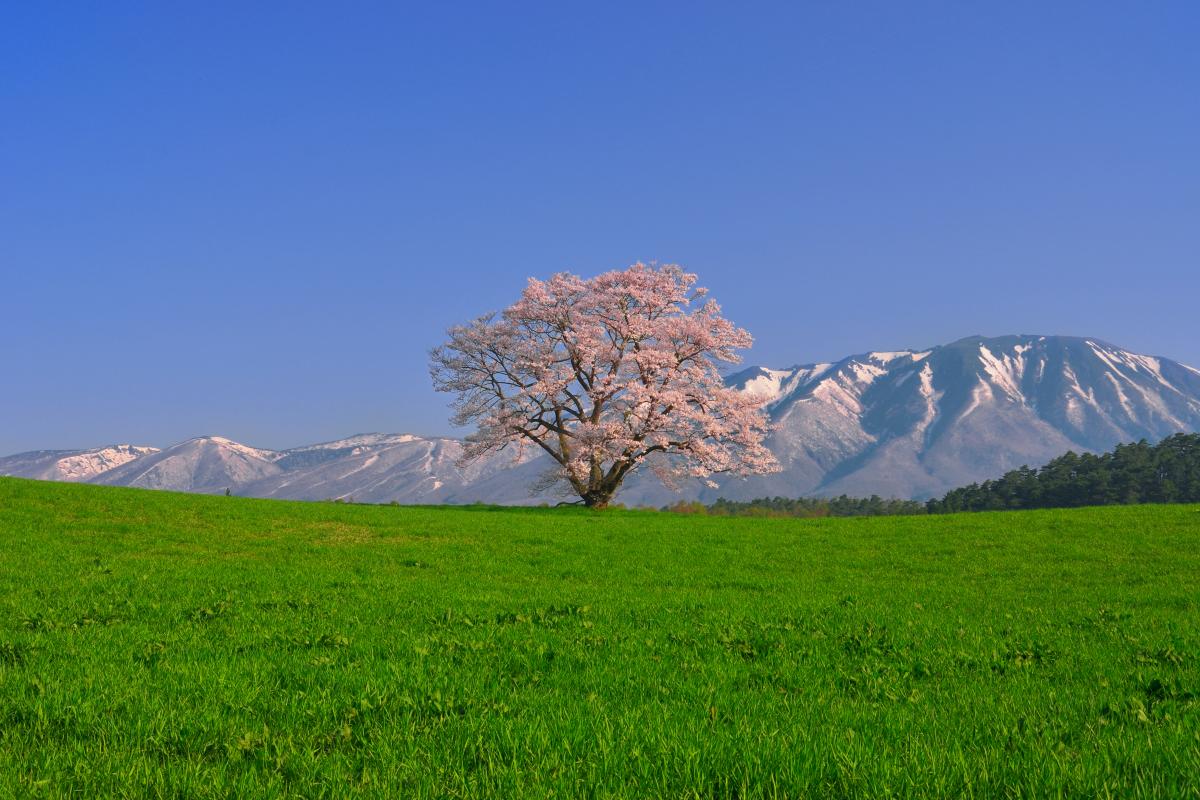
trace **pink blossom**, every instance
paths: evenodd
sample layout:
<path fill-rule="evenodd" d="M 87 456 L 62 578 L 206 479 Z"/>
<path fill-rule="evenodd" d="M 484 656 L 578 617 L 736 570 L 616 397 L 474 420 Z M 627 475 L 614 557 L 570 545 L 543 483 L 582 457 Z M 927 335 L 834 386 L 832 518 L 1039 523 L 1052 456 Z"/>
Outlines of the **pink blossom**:
<path fill-rule="evenodd" d="M 721 316 L 719 306 L 694 285 L 697 277 L 674 265 L 656 266 L 639 263 L 586 280 L 564 272 L 545 280 L 531 279 L 519 300 L 500 314 L 490 314 L 448 330 L 449 341 L 431 351 L 431 373 L 436 389 L 455 394 L 453 423 L 477 427 L 467 439 L 463 460 L 468 462 L 508 447 L 536 447 L 548 454 L 556 465 L 553 478 L 566 484 L 589 506 L 606 506 L 625 478 L 644 465 L 669 484 L 685 476 L 706 479 L 719 473 L 752 474 L 778 471 L 778 464 L 763 443 L 769 425 L 757 401 L 723 385 L 717 364 L 740 362 L 737 351 L 751 346 L 751 336 Z"/>

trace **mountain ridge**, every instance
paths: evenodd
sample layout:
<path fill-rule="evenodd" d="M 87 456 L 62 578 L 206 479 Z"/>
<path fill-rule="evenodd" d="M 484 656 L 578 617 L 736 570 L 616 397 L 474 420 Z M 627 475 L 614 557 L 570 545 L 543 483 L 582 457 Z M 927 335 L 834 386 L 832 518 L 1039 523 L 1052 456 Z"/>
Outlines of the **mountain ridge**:
<path fill-rule="evenodd" d="M 768 443 L 782 465 L 779 474 L 721 481 L 716 489 L 695 481 L 673 492 L 645 474 L 634 475 L 618 495 L 619 503 L 659 505 L 681 498 L 741 500 L 764 496 L 878 495 L 921 499 L 1028 464 L 1039 465 L 1069 450 L 1103 452 L 1119 442 L 1152 439 L 1200 429 L 1200 370 L 1163 357 L 1137 354 L 1095 337 L 1018 334 L 995 337 L 974 335 L 922 350 L 870 351 L 827 362 L 801 363 L 782 369 L 753 365 L 727 376 L 727 384 L 759 398 L 773 424 Z M 0 474 L 203 492 L 223 492 L 294 499 L 354 499 L 368 502 L 457 503 L 478 501 L 516 504 L 559 499 L 548 495 L 530 495 L 528 487 L 552 465 L 545 457 L 514 458 L 504 452 L 464 468 L 457 465 L 463 446 L 458 438 L 362 432 L 342 439 L 280 450 L 257 448 L 219 436 L 196 437 L 165 448 L 134 448 L 103 457 L 82 455 L 98 451 L 41 451 L 0 458 Z M 75 469 L 52 465 L 73 457 L 92 465 Z"/>

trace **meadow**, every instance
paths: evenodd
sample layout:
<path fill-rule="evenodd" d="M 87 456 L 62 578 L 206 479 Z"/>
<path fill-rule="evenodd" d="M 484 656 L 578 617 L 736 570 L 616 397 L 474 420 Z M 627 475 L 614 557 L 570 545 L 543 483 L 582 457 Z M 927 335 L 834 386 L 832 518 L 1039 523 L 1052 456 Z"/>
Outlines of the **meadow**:
<path fill-rule="evenodd" d="M 266 501 L 0 479 L 0 797 L 628 797 L 635 798 L 1200 797 L 1200 506 L 1160 506 L 853 519 L 741 519 L 611 510 L 396 507 Z"/>

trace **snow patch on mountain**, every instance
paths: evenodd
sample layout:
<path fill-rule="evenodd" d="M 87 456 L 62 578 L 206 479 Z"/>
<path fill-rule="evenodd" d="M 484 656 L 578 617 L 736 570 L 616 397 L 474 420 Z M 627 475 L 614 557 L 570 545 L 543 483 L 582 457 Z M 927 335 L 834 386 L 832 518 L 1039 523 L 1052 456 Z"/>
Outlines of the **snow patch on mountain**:
<path fill-rule="evenodd" d="M 959 419 L 965 418 L 985 403 L 994 399 L 994 393 L 990 385 L 982 380 L 979 380 L 977 384 L 971 389 L 971 400 L 969 405 L 959 414 Z"/>
<path fill-rule="evenodd" d="M 924 414 L 916 427 L 916 431 L 919 435 L 925 433 L 938 415 L 938 403 L 943 394 L 935 390 L 933 384 L 933 372 L 929 365 L 925 364 L 919 373 L 920 387 L 920 395 L 925 401 L 925 407 Z"/>
<path fill-rule="evenodd" d="M 758 399 L 765 403 L 770 403 L 776 399 L 782 394 L 784 381 L 791 377 L 794 373 L 793 371 L 762 368 L 756 376 L 748 379 L 741 385 L 741 391 L 745 394 Z"/>
<path fill-rule="evenodd" d="M 910 351 L 873 351 L 868 354 L 868 358 L 872 360 L 877 361 L 883 364 L 887 364 L 895 360 L 902 358 L 910 357 L 914 354 Z"/>
<path fill-rule="evenodd" d="M 340 450 L 358 448 L 373 448 L 413 442 L 421 438 L 412 434 L 396 434 L 366 433 L 332 441 L 292 448 L 283 452 L 292 453 L 298 453 L 325 450 Z"/>
<path fill-rule="evenodd" d="M 153 452 L 157 452 L 157 448 L 126 445 L 119 445 L 65 457 L 57 460 L 57 467 L 67 481 L 80 481 L 88 479 Z"/>
<path fill-rule="evenodd" d="M 982 343 L 979 347 L 981 361 L 985 371 L 992 383 L 1014 401 L 1020 403 L 1024 403 L 1024 397 L 1020 388 L 1020 382 L 1024 375 L 1025 361 L 1021 351 L 1014 356 L 1007 354 L 998 357 Z"/>
<path fill-rule="evenodd" d="M 873 364 L 857 363 L 852 363 L 850 368 L 858 382 L 864 384 L 868 384 L 881 375 L 885 374 L 887 370 Z"/>
<path fill-rule="evenodd" d="M 73 451 L 40 451 L 18 454 L 0 459 L 0 475 L 62 481 L 77 482 L 90 480 L 104 473 L 149 454 L 158 452 L 157 448 L 125 444 L 119 444 L 98 448 Z"/>
<path fill-rule="evenodd" d="M 839 376 L 821 382 L 813 391 L 811 397 L 826 404 L 840 415 L 855 420 L 863 410 L 856 388 L 845 376 Z"/>
<path fill-rule="evenodd" d="M 1130 380 L 1118 372 L 1114 371 L 1105 374 L 1105 378 L 1110 382 L 1117 396 L 1118 401 L 1126 415 L 1131 419 L 1138 420 L 1138 415 L 1136 409 L 1125 393 L 1121 382 L 1117 378 L 1117 374 L 1129 381 Z"/>

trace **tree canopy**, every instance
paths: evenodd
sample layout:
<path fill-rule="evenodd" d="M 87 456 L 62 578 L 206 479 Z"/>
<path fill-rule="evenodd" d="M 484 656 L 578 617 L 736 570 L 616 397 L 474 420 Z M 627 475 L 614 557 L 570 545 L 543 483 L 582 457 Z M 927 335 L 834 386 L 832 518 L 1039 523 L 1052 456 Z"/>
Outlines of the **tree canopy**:
<path fill-rule="evenodd" d="M 466 463 L 511 446 L 519 453 L 530 446 L 548 455 L 553 465 L 545 484 L 563 484 L 588 506 L 605 507 L 626 478 L 645 463 L 668 484 L 684 477 L 707 479 L 718 473 L 755 474 L 779 468 L 763 441 L 769 426 L 757 400 L 725 386 L 717 365 L 740 361 L 737 351 L 751 346 L 751 335 L 722 317 L 719 306 L 695 285 L 696 277 L 675 265 L 657 266 L 640 264 L 587 279 L 563 272 L 547 280 L 531 279 L 519 300 L 499 314 L 489 314 L 450 329 L 447 342 L 431 351 L 431 374 L 436 389 L 455 394 L 453 423 L 477 428 L 468 438 L 463 458 Z"/>

